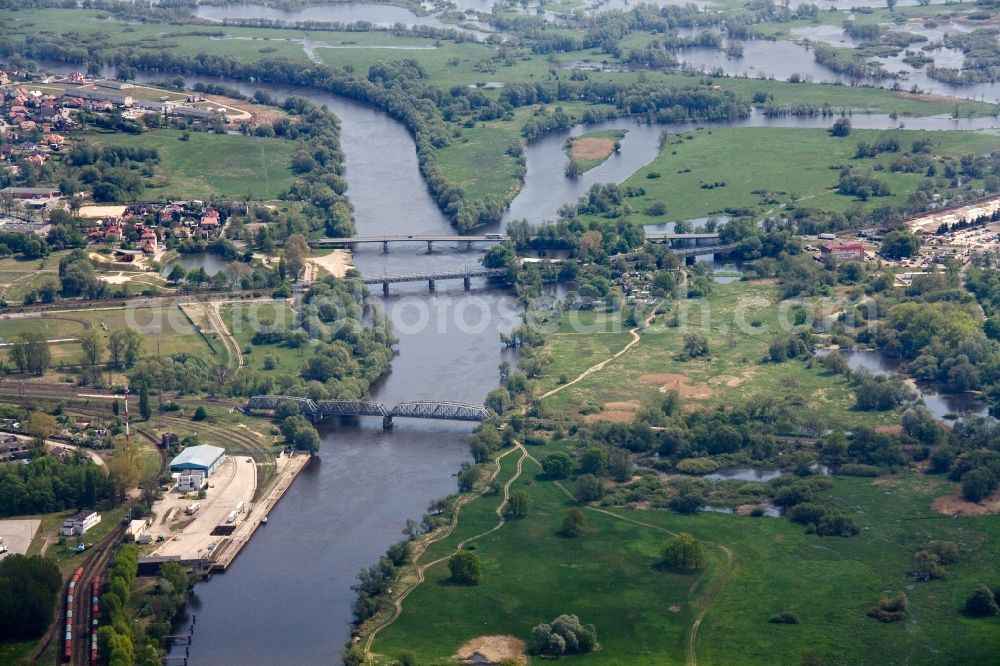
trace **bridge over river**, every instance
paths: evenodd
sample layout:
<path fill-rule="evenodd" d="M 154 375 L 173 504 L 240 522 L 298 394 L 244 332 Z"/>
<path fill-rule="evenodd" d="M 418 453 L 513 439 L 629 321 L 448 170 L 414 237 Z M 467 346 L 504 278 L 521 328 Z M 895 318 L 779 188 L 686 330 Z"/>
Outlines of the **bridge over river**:
<path fill-rule="evenodd" d="M 392 428 L 394 418 L 408 418 L 480 422 L 493 420 L 498 417 L 493 411 L 482 405 L 470 403 L 450 401 L 404 401 L 389 410 L 381 403 L 373 401 L 357 400 L 315 400 L 300 397 L 276 395 L 251 396 L 244 409 L 245 413 L 260 412 L 275 412 L 284 402 L 292 402 L 298 405 L 300 413 L 314 423 L 322 421 L 328 417 L 343 417 L 376 416 L 382 417 L 384 429 Z"/>

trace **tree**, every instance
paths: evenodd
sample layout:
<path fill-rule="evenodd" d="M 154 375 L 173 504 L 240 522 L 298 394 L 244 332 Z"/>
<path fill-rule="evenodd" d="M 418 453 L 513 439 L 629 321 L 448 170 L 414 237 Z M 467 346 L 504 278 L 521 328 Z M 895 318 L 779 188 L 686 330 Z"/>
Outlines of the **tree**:
<path fill-rule="evenodd" d="M 989 469 L 985 468 L 977 468 L 965 473 L 962 477 L 962 490 L 964 498 L 971 502 L 980 502 L 988 496 L 996 487 L 996 479 Z"/>
<path fill-rule="evenodd" d="M 573 461 L 565 452 L 556 452 L 544 457 L 541 461 L 541 465 L 544 473 L 548 476 L 555 479 L 565 478 L 572 472 L 573 466 Z"/>
<path fill-rule="evenodd" d="M 483 573 L 481 563 L 477 555 L 473 552 L 463 550 L 453 555 L 449 558 L 448 564 L 452 580 L 460 584 L 477 585 L 483 581 Z"/>
<path fill-rule="evenodd" d="M 192 417 L 192 421 L 204 421 L 207 417 L 207 412 L 203 406 L 199 405 L 196 409 Z"/>
<path fill-rule="evenodd" d="M 284 257 L 287 274 L 293 281 L 297 281 L 304 271 L 309 250 L 309 245 L 305 238 L 302 234 L 293 234 L 286 239 L 284 249 Z"/>
<path fill-rule="evenodd" d="M 129 367 L 135 364 L 139 357 L 142 348 L 143 338 L 139 332 L 129 328 L 113 329 L 109 334 L 108 348 L 112 364 L 117 367 L 124 366 Z"/>
<path fill-rule="evenodd" d="M 595 627 L 589 624 L 583 626 L 577 616 L 562 614 L 551 622 L 537 625 L 532 629 L 532 647 L 537 650 L 558 655 L 591 652 L 597 645 L 597 636 Z"/>
<path fill-rule="evenodd" d="M 573 537 L 578 537 L 586 533 L 587 525 L 586 516 L 582 510 L 578 508 L 572 508 L 567 513 L 562 524 L 562 531 L 566 536 Z"/>
<path fill-rule="evenodd" d="M 600 475 L 606 471 L 608 459 L 607 453 L 604 449 L 597 447 L 590 447 L 581 455 L 580 466 L 580 471 L 587 474 Z"/>
<path fill-rule="evenodd" d="M 508 511 L 514 518 L 522 518 L 529 514 L 532 503 L 532 499 L 526 490 L 516 490 L 510 493 L 509 502 L 509 507 Z"/>
<path fill-rule="evenodd" d="M 920 247 L 920 239 L 914 234 L 906 230 L 898 230 L 887 233 L 885 236 L 880 250 L 880 254 L 889 259 L 898 259 L 910 257 L 917 253 Z"/>
<path fill-rule="evenodd" d="M 104 345 L 100 334 L 92 328 L 82 332 L 78 338 L 83 354 L 82 364 L 88 366 L 94 366 L 100 364 L 104 350 Z"/>
<path fill-rule="evenodd" d="M 129 442 L 124 439 L 119 439 L 115 453 L 107 464 L 109 478 L 120 501 L 124 501 L 127 491 L 135 487 L 140 479 L 140 468 L 138 458 L 137 445 L 133 442 Z"/>
<path fill-rule="evenodd" d="M 850 119 L 843 117 L 835 121 L 830 131 L 831 135 L 835 137 L 845 137 L 851 135 L 852 127 Z"/>
<path fill-rule="evenodd" d="M 709 355 L 709 346 L 707 337 L 701 334 L 694 333 L 684 334 L 683 343 L 683 348 L 685 356 L 689 358 L 695 358 L 701 356 Z"/>
<path fill-rule="evenodd" d="M 464 467 L 458 474 L 457 479 L 458 487 L 460 492 L 467 492 L 471 491 L 475 484 L 479 479 L 481 475 L 478 469 L 474 467 Z"/>
<path fill-rule="evenodd" d="M 577 491 L 576 496 L 579 501 L 584 502 L 589 502 L 599 500 L 604 494 L 604 489 L 599 479 L 595 476 L 591 474 L 585 474 L 577 477 Z"/>
<path fill-rule="evenodd" d="M 980 585 L 975 589 L 973 593 L 965 602 L 965 612 L 971 615 L 979 617 L 984 617 L 996 615 L 1000 612 L 997 602 L 993 593 L 987 585 Z"/>
<path fill-rule="evenodd" d="M 139 404 L 140 416 L 144 421 L 148 421 L 151 416 L 151 409 L 149 399 L 149 394 L 148 389 L 145 384 L 141 384 L 139 388 Z"/>
<path fill-rule="evenodd" d="M 692 568 L 697 569 L 704 565 L 705 556 L 702 544 L 690 534 L 683 532 L 667 540 L 662 551 L 664 565 L 671 568 Z"/>
<path fill-rule="evenodd" d="M 178 264 L 173 265 L 167 277 L 168 280 L 176 285 L 186 278 L 187 272 L 182 265 Z"/>
<path fill-rule="evenodd" d="M 55 433 L 58 425 L 56 419 L 50 415 L 42 412 L 34 412 L 29 417 L 27 423 L 27 432 L 33 436 L 39 446 L 44 446 L 45 440 Z"/>
<path fill-rule="evenodd" d="M 12 344 L 11 351 L 11 357 L 19 372 L 40 375 L 44 374 L 51 362 L 51 352 L 47 341 L 42 333 L 35 331 L 30 331 L 20 335 L 17 341 Z"/>
<path fill-rule="evenodd" d="M 55 611 L 62 580 L 58 567 L 52 559 L 36 555 L 30 557 L 19 554 L 9 554 L 0 561 L 0 640 L 25 640 L 40 637 L 49 625 Z"/>

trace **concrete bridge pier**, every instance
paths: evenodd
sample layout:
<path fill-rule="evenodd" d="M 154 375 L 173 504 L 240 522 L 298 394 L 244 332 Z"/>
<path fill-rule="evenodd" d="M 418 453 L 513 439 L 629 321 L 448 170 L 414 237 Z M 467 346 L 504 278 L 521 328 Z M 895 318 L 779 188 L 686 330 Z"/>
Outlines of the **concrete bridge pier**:
<path fill-rule="evenodd" d="M 383 296 L 388 298 L 389 294 L 389 283 L 387 282 L 383 282 L 382 285 Z"/>
<path fill-rule="evenodd" d="M 469 277 L 464 277 L 463 280 L 464 285 L 464 289 L 467 291 L 471 290 L 471 278 Z"/>
<path fill-rule="evenodd" d="M 383 417 L 383 429 L 387 430 L 392 429 L 393 425 L 393 420 L 392 416 L 387 415 Z"/>
<path fill-rule="evenodd" d="M 428 240 L 427 243 L 427 253 L 430 254 L 433 252 L 433 241 Z"/>
<path fill-rule="evenodd" d="M 435 281 L 434 279 L 429 279 L 428 282 L 429 292 L 434 292 L 436 288 Z"/>
<path fill-rule="evenodd" d="M 467 240 L 467 247 L 466 245 L 467 250 L 471 251 L 473 248 L 473 241 L 469 240 L 468 242 Z"/>
<path fill-rule="evenodd" d="M 383 244 L 383 254 L 388 254 L 389 252 L 389 242 L 387 241 L 383 241 L 382 246 Z"/>

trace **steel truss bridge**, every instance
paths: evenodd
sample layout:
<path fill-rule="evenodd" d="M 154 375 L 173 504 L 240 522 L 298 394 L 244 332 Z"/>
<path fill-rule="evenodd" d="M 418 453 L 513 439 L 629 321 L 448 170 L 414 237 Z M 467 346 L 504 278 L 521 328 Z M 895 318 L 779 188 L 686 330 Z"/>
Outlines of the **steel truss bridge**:
<path fill-rule="evenodd" d="M 451 401 L 403 401 L 390 410 L 381 403 L 373 401 L 355 400 L 314 400 L 307 398 L 277 395 L 252 396 L 243 410 L 248 413 L 257 412 L 275 412 L 284 402 L 292 402 L 298 405 L 300 413 L 314 423 L 320 422 L 329 417 L 344 417 L 375 416 L 382 417 L 384 429 L 392 428 L 394 418 L 409 418 L 479 422 L 495 420 L 497 416 L 493 411 L 483 405 Z"/>

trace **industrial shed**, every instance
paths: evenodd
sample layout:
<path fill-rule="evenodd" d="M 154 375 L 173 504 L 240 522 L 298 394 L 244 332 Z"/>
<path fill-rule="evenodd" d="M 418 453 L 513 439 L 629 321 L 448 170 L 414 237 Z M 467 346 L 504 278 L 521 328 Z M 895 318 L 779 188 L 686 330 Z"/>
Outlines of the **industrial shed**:
<path fill-rule="evenodd" d="M 186 448 L 170 462 L 170 472 L 179 472 L 202 471 L 206 477 L 212 474 L 225 457 L 225 449 L 209 445 L 200 445 Z"/>

